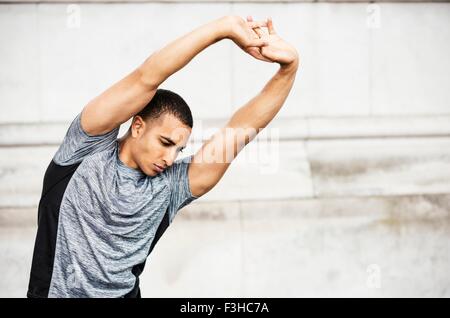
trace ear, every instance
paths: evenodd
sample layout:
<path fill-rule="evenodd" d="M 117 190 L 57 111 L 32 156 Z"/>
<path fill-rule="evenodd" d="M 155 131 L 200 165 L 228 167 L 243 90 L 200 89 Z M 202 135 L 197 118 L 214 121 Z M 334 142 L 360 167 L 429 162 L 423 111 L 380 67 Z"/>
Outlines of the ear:
<path fill-rule="evenodd" d="M 137 115 L 133 118 L 131 126 L 131 133 L 133 138 L 136 138 L 142 135 L 145 129 L 146 122 L 142 118 L 142 117 Z"/>

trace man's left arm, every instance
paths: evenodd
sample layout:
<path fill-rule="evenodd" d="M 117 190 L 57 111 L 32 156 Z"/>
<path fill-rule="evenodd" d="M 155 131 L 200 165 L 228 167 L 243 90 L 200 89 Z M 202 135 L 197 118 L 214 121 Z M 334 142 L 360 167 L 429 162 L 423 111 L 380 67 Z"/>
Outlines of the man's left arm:
<path fill-rule="evenodd" d="M 271 121 L 282 107 L 293 85 L 299 64 L 298 54 L 296 49 L 280 38 L 275 32 L 271 19 L 268 23 L 269 34 L 264 34 L 260 28 L 254 30 L 260 37 L 268 40 L 268 45 L 260 49 L 261 55 L 269 61 L 278 63 L 280 67 L 277 72 L 257 95 L 235 112 L 226 125 L 209 139 L 194 156 L 188 171 L 190 189 L 194 196 L 199 197 L 211 190 L 222 177 L 237 154 Z"/>

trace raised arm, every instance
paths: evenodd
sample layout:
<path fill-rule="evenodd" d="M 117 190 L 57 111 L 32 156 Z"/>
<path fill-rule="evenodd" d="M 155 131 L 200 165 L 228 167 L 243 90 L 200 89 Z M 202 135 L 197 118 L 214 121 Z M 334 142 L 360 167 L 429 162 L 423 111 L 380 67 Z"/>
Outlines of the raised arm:
<path fill-rule="evenodd" d="M 232 161 L 237 155 L 276 115 L 284 103 L 293 85 L 299 63 L 298 53 L 293 47 L 281 39 L 275 32 L 272 21 L 268 20 L 268 35 L 258 28 L 254 31 L 262 38 L 268 40 L 268 45 L 263 47 L 259 51 L 262 60 L 279 63 L 280 67 L 275 75 L 269 80 L 260 93 L 235 112 L 226 125 L 210 139 L 202 147 L 195 155 L 189 169 L 189 175 L 190 187 L 193 194 L 198 197 L 204 194 L 214 187 L 224 174 Z"/>
<path fill-rule="evenodd" d="M 236 17 L 226 16 L 203 25 L 170 43 L 166 46 L 150 55 L 143 64 L 104 92 L 89 102 L 82 111 L 81 122 L 84 131 L 92 135 L 99 135 L 110 131 L 126 121 L 139 112 L 148 104 L 153 97 L 159 85 L 163 83 L 166 79 L 189 63 L 196 55 L 209 46 L 224 38 L 228 38 L 231 33 L 237 36 L 232 39 L 240 44 L 242 48 L 250 52 L 252 47 L 259 47 L 265 44 L 264 40 L 257 38 L 250 37 L 251 28 L 246 29 L 236 24 Z M 254 22 L 250 27 L 262 26 L 266 23 Z"/>

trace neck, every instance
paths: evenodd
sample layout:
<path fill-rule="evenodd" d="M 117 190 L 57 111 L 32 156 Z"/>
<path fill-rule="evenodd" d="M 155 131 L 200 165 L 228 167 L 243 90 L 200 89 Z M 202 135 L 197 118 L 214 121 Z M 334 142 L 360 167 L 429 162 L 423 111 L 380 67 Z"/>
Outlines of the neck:
<path fill-rule="evenodd" d="M 129 132 L 127 132 L 123 137 L 119 139 L 119 158 L 123 164 L 124 164 L 129 167 L 134 169 L 138 169 L 138 167 L 137 163 L 133 160 L 131 152 L 131 145 L 132 141 L 129 136 Z"/>

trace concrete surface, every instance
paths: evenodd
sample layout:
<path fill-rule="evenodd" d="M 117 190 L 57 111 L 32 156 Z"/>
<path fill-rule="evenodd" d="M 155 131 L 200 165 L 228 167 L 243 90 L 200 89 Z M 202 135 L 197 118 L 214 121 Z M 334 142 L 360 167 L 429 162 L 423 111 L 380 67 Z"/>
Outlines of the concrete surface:
<path fill-rule="evenodd" d="M 450 297 L 450 277 L 447 272 L 450 259 L 450 194 L 433 195 L 357 198 L 341 198 L 227 203 L 195 203 L 181 210 L 149 258 L 142 279 L 142 293 L 144 297 L 374 297 Z M 27 286 L 35 228 L 35 210 L 25 209 L 3 210 L 0 214 L 0 268 L 2 275 L 0 282 L 0 297 L 24 297 Z"/>
<path fill-rule="evenodd" d="M 378 25 L 371 25 L 368 4 L 298 3 L 162 3 L 79 4 L 80 27 L 70 22 L 73 15 L 66 4 L 43 4 L 0 4 L 0 36 L 8 45 L 0 45 L 0 108 L 8 110 L 8 115 L 2 112 L 0 123 L 68 121 L 90 100 L 143 62 L 146 57 L 166 43 L 209 20 L 222 15 L 232 13 L 242 15 L 253 14 L 257 19 L 272 15 L 279 33 L 296 46 L 301 55 L 302 67 L 292 93 L 279 117 L 301 116 L 432 115 L 450 114 L 449 99 L 450 62 L 447 57 L 450 49 L 450 30 L 448 26 L 450 7 L 449 3 L 377 3 L 380 18 Z M 233 110 L 259 91 L 275 71 L 277 66 L 254 60 L 243 53 L 229 41 L 224 41 L 207 49 L 194 59 L 192 63 L 169 79 L 163 86 L 181 93 L 192 107 L 196 118 L 227 118 Z M 16 100 L 20 96 L 20 106 Z"/>

